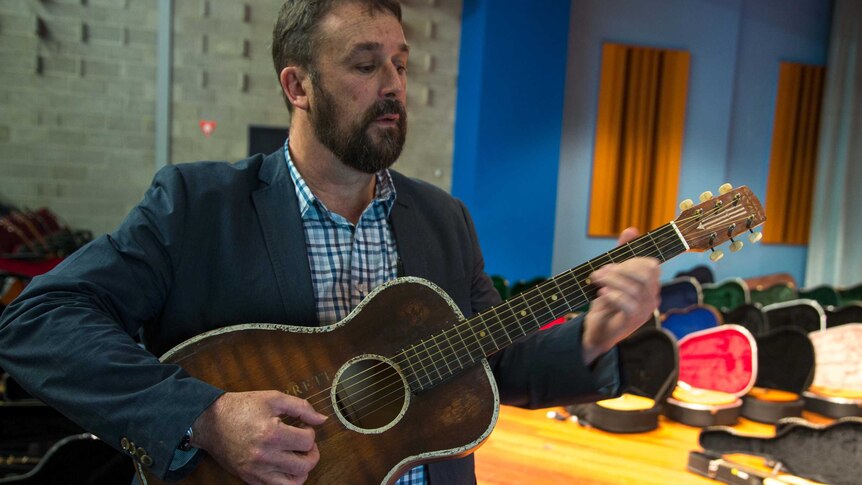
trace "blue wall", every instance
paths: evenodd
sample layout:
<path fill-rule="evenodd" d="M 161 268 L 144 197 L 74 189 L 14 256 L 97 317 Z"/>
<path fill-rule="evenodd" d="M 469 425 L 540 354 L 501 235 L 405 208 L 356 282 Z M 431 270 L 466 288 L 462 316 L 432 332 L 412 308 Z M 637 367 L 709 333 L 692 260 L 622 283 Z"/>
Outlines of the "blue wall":
<path fill-rule="evenodd" d="M 569 27 L 569 0 L 542 0 L 540 8 L 512 0 L 465 0 L 462 17 L 462 36 L 455 131 L 452 193 L 466 202 L 473 216 L 490 273 L 502 274 L 513 280 L 548 274 L 551 267 L 564 90 L 566 51 Z"/>
<path fill-rule="evenodd" d="M 453 194 L 464 199 L 473 213 L 485 253 L 487 270 L 514 279 L 557 273 L 611 248 L 613 239 L 586 237 L 595 120 L 597 107 L 601 44 L 606 41 L 686 49 L 692 54 L 683 157 L 678 199 L 692 198 L 725 182 L 749 185 L 764 201 L 779 60 L 825 64 L 831 20 L 831 3 L 820 0 L 583 0 L 541 2 L 542 12 L 529 12 L 522 2 L 496 1 L 492 11 L 485 1 L 465 0 L 453 175 Z M 719 278 L 789 272 L 803 281 L 806 252 L 804 246 L 748 245 L 742 252 L 730 254 L 713 268 Z M 667 264 L 665 276 L 698 264 L 710 264 L 705 254 L 686 254 Z"/>

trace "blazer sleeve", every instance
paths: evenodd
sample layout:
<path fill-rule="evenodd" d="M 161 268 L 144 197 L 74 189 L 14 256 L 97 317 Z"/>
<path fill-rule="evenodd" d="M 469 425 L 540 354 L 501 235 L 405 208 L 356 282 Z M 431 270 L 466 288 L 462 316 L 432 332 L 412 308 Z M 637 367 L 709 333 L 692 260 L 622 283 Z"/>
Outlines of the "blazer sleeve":
<path fill-rule="evenodd" d="M 223 391 L 187 375 L 180 367 L 161 363 L 156 357 L 137 344 L 133 338 L 143 326 L 158 319 L 181 259 L 186 202 L 186 194 L 182 176 L 176 167 L 170 166 L 158 172 L 144 199 L 127 217 L 116 232 L 97 239 L 71 256 L 53 271 L 34 279 L 21 295 L 0 317 L 0 364 L 29 392 L 103 440 L 147 465 L 154 474 L 164 478 L 177 445 L 188 427 Z"/>
<path fill-rule="evenodd" d="M 489 360 L 497 381 L 502 403 L 532 409 L 599 400 L 618 395 L 621 387 L 617 348 L 598 358 L 590 367 L 583 363 L 582 344 L 583 316 L 574 320 L 534 334 L 494 354 Z M 491 280 L 484 270 L 484 261 L 473 222 L 466 208 L 460 204 L 470 238 L 474 264 L 471 270 L 471 309 L 474 314 L 482 311 L 502 301 Z"/>

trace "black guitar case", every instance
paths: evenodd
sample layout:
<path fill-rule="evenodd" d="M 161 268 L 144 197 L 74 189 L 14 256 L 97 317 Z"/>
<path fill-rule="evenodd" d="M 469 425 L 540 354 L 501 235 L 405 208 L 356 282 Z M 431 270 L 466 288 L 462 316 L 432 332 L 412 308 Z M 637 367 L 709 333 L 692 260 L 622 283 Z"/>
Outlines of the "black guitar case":
<path fill-rule="evenodd" d="M 788 327 L 799 328 L 806 332 L 811 332 L 826 329 L 826 316 L 820 304 L 814 300 L 804 299 L 799 299 L 790 301 L 772 304 L 764 307 L 763 310 L 766 315 L 769 329 L 774 329 L 782 327 Z"/>
<path fill-rule="evenodd" d="M 768 330 L 769 326 L 761 305 L 749 303 L 727 311 L 721 311 L 724 322 L 740 325 L 748 330 L 756 337 L 765 334 Z"/>
<path fill-rule="evenodd" d="M 801 416 L 805 403 L 802 393 L 809 387 L 814 377 L 815 355 L 813 345 L 806 333 L 795 327 L 780 327 L 755 338 L 758 350 L 758 371 L 755 388 L 761 392 L 751 392 L 744 397 L 741 413 L 744 417 L 757 421 L 773 424 L 784 418 Z M 796 399 L 788 400 L 769 399 L 768 395 L 771 390 L 783 391 L 795 395 Z"/>
<path fill-rule="evenodd" d="M 648 409 L 626 410 L 611 408 L 607 401 L 569 406 L 566 410 L 578 418 L 578 422 L 606 431 L 618 433 L 633 433 L 649 431 L 657 427 L 662 403 L 672 391 L 678 377 L 678 351 L 675 339 L 666 331 L 653 327 L 645 326 L 619 344 L 624 400 L 630 395 L 652 399 L 652 407 Z"/>
<path fill-rule="evenodd" d="M 856 323 L 862 323 L 862 302 L 853 302 L 836 308 L 832 307 L 824 308 L 826 319 L 826 326 L 829 328 L 845 324 Z"/>
<path fill-rule="evenodd" d="M 699 444 L 709 455 L 739 453 L 761 456 L 793 474 L 805 478 L 834 485 L 859 485 L 862 481 L 860 466 L 862 462 L 862 419 L 853 417 L 841 419 L 827 425 L 819 426 L 798 418 L 789 418 L 776 424 L 776 434 L 772 437 L 759 437 L 744 435 L 731 428 L 724 427 L 706 428 L 700 433 Z"/>

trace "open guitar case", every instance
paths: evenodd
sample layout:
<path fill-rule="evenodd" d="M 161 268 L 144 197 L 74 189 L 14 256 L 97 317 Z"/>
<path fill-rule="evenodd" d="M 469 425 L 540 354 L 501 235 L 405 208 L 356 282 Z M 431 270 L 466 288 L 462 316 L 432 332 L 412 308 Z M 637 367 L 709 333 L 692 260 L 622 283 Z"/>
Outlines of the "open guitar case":
<path fill-rule="evenodd" d="M 815 362 L 814 347 L 807 334 L 798 328 L 788 327 L 781 327 L 755 337 L 758 351 L 758 369 L 755 387 L 743 397 L 742 416 L 756 421 L 773 424 L 784 418 L 800 417 L 805 406 L 803 392 L 807 390 L 814 378 Z"/>
<path fill-rule="evenodd" d="M 843 374 L 849 374 L 857 367 L 862 344 L 858 343 L 862 339 L 855 325 L 846 323 L 827 329 L 827 316 L 820 304 L 813 300 L 796 300 L 766 306 L 764 310 L 771 328 L 789 327 L 803 329 L 814 343 L 815 351 L 815 375 L 811 388 L 803 392 L 807 410 L 833 418 L 839 418 L 862 415 L 862 388 L 849 389 L 839 384 L 830 383 L 842 380 Z M 855 391 L 850 394 L 844 391 Z M 832 343 L 826 344 L 826 339 Z"/>
<path fill-rule="evenodd" d="M 806 400 L 806 409 L 833 418 L 840 418 L 852 416 L 862 416 L 862 323 L 846 323 L 810 335 L 815 349 L 817 368 L 812 386 L 803 394 Z"/>
<path fill-rule="evenodd" d="M 705 452 L 692 452 L 689 457 L 688 467 L 690 471 L 733 484 L 768 483 L 763 480 L 751 480 L 750 473 L 739 473 L 739 468 L 734 468 L 735 473 L 721 473 L 721 462 L 732 464 L 732 459 L 725 461 L 720 456 L 730 454 L 744 454 L 762 457 L 776 471 L 788 472 L 798 477 L 834 485 L 857 485 L 862 482 L 859 469 L 862 452 L 862 418 L 850 417 L 837 420 L 826 425 L 816 425 L 799 418 L 787 418 L 777 423 L 775 435 L 770 437 L 745 435 L 729 427 L 716 427 L 704 429 L 700 434 L 699 443 Z M 795 482 L 776 482 L 781 483 L 799 483 Z"/>
<path fill-rule="evenodd" d="M 679 340 L 680 366 L 678 386 L 667 399 L 663 411 L 668 418 L 687 425 L 699 427 L 735 424 L 740 414 L 743 403 L 742 398 L 754 385 L 757 374 L 757 344 L 749 331 L 740 325 L 724 324 L 687 334 Z"/>
<path fill-rule="evenodd" d="M 623 395 L 617 398 L 591 403 L 568 406 L 567 411 L 577 418 L 579 423 L 606 431 L 617 433 L 633 433 L 650 431 L 657 428 L 662 403 L 672 390 L 678 376 L 678 351 L 676 341 L 670 334 L 653 324 L 644 326 L 619 344 L 621 373 L 623 385 Z"/>

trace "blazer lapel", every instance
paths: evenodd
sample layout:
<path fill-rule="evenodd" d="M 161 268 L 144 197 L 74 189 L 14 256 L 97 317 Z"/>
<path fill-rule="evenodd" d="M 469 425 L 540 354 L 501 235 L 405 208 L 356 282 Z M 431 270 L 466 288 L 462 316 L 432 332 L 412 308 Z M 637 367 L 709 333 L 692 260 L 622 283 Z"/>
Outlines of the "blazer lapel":
<path fill-rule="evenodd" d="M 252 194 L 253 199 L 275 275 L 285 314 L 299 320 L 284 323 L 303 325 L 318 325 L 316 314 L 312 283 L 305 239 L 293 182 L 288 172 L 283 152 L 279 149 L 265 158 L 261 166 L 259 178 L 265 185 Z"/>
<path fill-rule="evenodd" d="M 427 277 L 428 271 L 428 263 L 424 246 L 427 242 L 425 235 L 427 230 L 413 214 L 413 195 L 409 190 L 409 184 L 398 183 L 403 176 L 394 171 L 390 171 L 396 188 L 396 201 L 390 213 L 390 219 L 398 250 L 398 254 L 402 264 L 404 276 L 410 276 Z"/>

